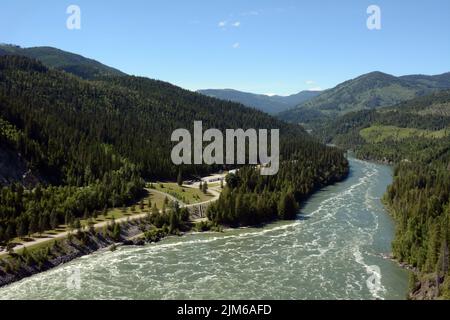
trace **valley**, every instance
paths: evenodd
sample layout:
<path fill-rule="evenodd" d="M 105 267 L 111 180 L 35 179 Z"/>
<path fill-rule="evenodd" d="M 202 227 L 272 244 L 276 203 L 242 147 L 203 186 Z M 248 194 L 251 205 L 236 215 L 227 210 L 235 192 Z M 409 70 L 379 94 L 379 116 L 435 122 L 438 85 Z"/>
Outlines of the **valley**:
<path fill-rule="evenodd" d="M 367 74 L 324 91 L 285 97 L 261 97 L 229 91 L 204 93 L 224 100 L 183 89 L 166 82 L 128 75 L 91 59 L 49 47 L 24 49 L 13 46 L 0 46 L 0 148 L 2 155 L 0 206 L 0 243 L 3 247 L 0 259 L 0 275 L 9 283 L 30 277 L 5 288 L 5 296 L 31 298 L 38 292 L 23 292 L 21 283 L 34 286 L 33 281 L 46 276 L 46 269 L 54 276 L 73 265 L 95 269 L 91 264 L 112 257 L 121 271 L 130 270 L 115 255 L 129 254 L 136 259 L 135 252 L 164 262 L 165 267 L 175 268 L 180 258 L 189 266 L 189 259 L 165 249 L 180 246 L 193 254 L 197 247 L 188 244 L 213 242 L 218 253 L 236 238 L 250 239 L 233 249 L 243 260 L 220 261 L 223 273 L 246 282 L 235 268 L 264 247 L 276 256 L 263 260 L 271 271 L 271 260 L 294 282 L 289 266 L 304 267 L 305 261 L 313 262 L 296 282 L 296 292 L 286 282 L 283 294 L 276 284 L 285 281 L 269 275 L 268 288 L 257 284 L 241 292 L 241 298 L 390 299 L 447 299 L 450 292 L 448 260 L 450 223 L 449 212 L 450 124 L 448 114 L 450 82 L 447 75 L 396 77 L 379 72 Z M 230 128 L 255 129 L 279 128 L 280 164 L 277 175 L 261 176 L 254 167 L 242 165 L 243 153 L 233 155 L 237 161 L 224 162 L 216 161 L 194 165 L 169 161 L 174 142 L 170 133 L 179 128 L 191 129 L 199 119 L 207 127 L 224 131 Z M 178 271 L 179 278 L 168 279 L 166 273 L 145 274 L 152 287 L 172 283 L 171 290 L 147 292 L 139 297 L 127 292 L 129 298 L 184 298 L 179 284 L 195 285 Z M 365 286 L 365 279 L 373 273 L 374 266 L 381 267 L 381 287 Z M 199 177 L 230 170 L 234 172 L 211 183 L 195 184 Z M 392 181 L 390 168 L 346 157 L 344 150 L 353 150 L 359 159 L 380 161 L 394 166 Z M 276 113 L 277 103 L 291 106 L 274 117 L 255 109 Z M 70 298 L 70 294 L 53 283 L 56 294 L 47 296 Z M 314 288 L 307 281 L 314 273 L 325 285 Z M 115 248 L 119 242 L 147 244 L 143 247 Z M 220 277 L 216 275 L 199 275 L 196 281 L 210 285 L 209 277 Z M 76 259 L 110 246 L 113 251 L 97 253 L 87 259 Z M 409 276 L 386 256 L 413 270 Z M 223 290 L 216 298 L 226 299 L 230 293 L 222 282 Z M 192 215 L 189 209 L 203 203 L 208 205 Z M 283 251 L 295 243 L 294 257 Z M 116 293 L 106 292 L 104 297 L 117 298 Z M 261 296 L 270 286 L 273 295 Z M 392 222 L 382 206 L 382 201 L 392 217 Z M 176 235 L 185 234 L 179 245 Z M 211 268 L 207 259 L 199 263 Z M 265 235 L 274 232 L 276 241 Z M 262 249 L 261 256 L 266 258 L 269 253 Z M 81 294 L 90 297 L 89 288 Z M 171 296 L 176 288 L 181 295 Z M 231 93 L 239 97 L 220 96 Z M 113 280 L 104 278 L 103 285 Z M 344 279 L 336 273 L 340 269 Z"/>
<path fill-rule="evenodd" d="M 352 305 L 367 305 L 363 312 L 392 314 L 383 300 L 396 300 L 403 317 L 426 311 L 426 317 L 445 316 L 450 295 L 450 46 L 450 1 L 316 1 L 275 0 L 259 1 L 78 1 L 74 3 L 17 0 L 0 3 L 0 67 L 0 299 L 3 311 L 17 312 L 16 300 L 81 300 L 122 301 L 124 315 L 142 305 L 144 315 L 161 315 L 165 318 L 240 318 L 291 319 L 310 312 L 315 315 L 359 313 Z M 126 300 L 146 300 L 126 308 Z M 428 300 L 426 308 L 420 300 Z"/>
<path fill-rule="evenodd" d="M 0 116 L 2 123 L 0 134 L 0 146 L 23 158 L 25 170 L 30 170 L 42 178 L 26 186 L 10 176 L 0 192 L 0 242 L 4 248 L 0 266 L 0 272 L 5 279 L 16 280 L 54 267 L 61 263 L 95 251 L 141 233 L 147 242 L 156 242 L 165 236 L 181 234 L 197 227 L 190 218 L 188 208 L 198 202 L 214 202 L 200 217 L 199 230 L 203 231 L 259 225 L 273 221 L 294 219 L 297 213 L 297 203 L 305 200 L 321 187 L 343 180 L 348 175 L 348 162 L 341 151 L 321 144 L 311 137 L 300 127 L 288 124 L 253 109 L 191 92 L 164 82 L 119 74 L 94 74 L 87 76 L 93 69 L 112 70 L 95 61 L 55 49 L 43 48 L 32 49 L 43 62 L 29 58 L 21 49 L 14 47 L 15 52 L 2 52 L 0 56 Z M 160 181 L 191 180 L 211 173 L 235 168 L 218 163 L 178 166 L 170 161 L 170 154 L 173 144 L 170 133 L 179 128 L 190 128 L 195 119 L 201 119 L 206 126 L 224 130 L 228 128 L 257 129 L 276 128 L 279 133 L 279 155 L 282 159 L 278 175 L 262 179 L 253 167 L 244 167 L 229 178 L 220 197 L 214 188 L 183 192 L 172 184 L 156 183 L 156 189 L 146 189 L 146 181 Z M 153 200 L 151 210 L 146 195 L 161 196 L 162 191 L 169 199 L 178 198 L 176 203 L 165 201 L 159 208 Z M 67 61 L 78 65 L 73 73 L 54 62 Z M 242 154 L 234 154 L 241 166 Z M 47 60 L 49 50 L 56 58 Z M 213 194 L 212 199 L 205 199 L 203 194 Z M 227 207 L 233 210 L 224 214 Z"/>
<path fill-rule="evenodd" d="M 389 256 L 394 226 L 392 220 L 379 201 L 386 188 L 392 181 L 392 172 L 389 167 L 349 158 L 351 171 L 348 179 L 317 192 L 303 205 L 296 220 L 280 221 L 256 228 L 228 229 L 221 232 L 194 233 L 179 237 L 168 237 L 160 242 L 138 247 L 120 247 L 115 251 L 100 251 L 86 258 L 78 259 L 47 272 L 36 275 L 0 289 L 0 298 L 5 299 L 78 299 L 82 297 L 89 299 L 293 299 L 405 299 L 408 288 L 408 272 L 384 256 Z M 75 270 L 80 270 L 81 285 L 79 290 L 71 290 L 66 287 L 64 279 Z M 374 275 L 372 265 L 380 266 L 379 287 L 368 287 L 365 281 Z"/>

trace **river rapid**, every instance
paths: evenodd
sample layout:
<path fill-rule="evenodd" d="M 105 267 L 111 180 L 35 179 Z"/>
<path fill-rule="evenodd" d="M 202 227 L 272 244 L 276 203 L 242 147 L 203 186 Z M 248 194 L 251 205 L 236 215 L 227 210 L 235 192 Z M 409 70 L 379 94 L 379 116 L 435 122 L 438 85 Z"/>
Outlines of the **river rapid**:
<path fill-rule="evenodd" d="M 278 222 L 259 228 L 228 230 L 222 233 L 200 233 L 168 238 L 159 243 L 138 247 L 121 247 L 113 252 L 106 250 L 80 258 L 52 270 L 36 275 L 0 289 L 0 299 L 405 299 L 407 291 L 407 272 L 383 256 L 389 254 L 394 233 L 394 223 L 379 200 L 392 180 L 392 173 L 389 167 L 350 158 L 351 172 L 347 180 L 317 192 L 302 208 L 297 221 Z"/>

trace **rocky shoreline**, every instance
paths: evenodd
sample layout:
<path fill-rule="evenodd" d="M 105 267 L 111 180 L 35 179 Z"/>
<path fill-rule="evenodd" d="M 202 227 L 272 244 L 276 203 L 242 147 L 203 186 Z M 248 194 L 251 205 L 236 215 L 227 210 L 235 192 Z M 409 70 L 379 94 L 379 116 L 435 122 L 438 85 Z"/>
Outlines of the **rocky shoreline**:
<path fill-rule="evenodd" d="M 90 232 L 84 231 L 80 233 L 75 233 L 66 239 L 58 241 L 58 245 L 48 249 L 51 257 L 45 261 L 34 261 L 30 264 L 23 255 L 14 254 L 14 261 L 7 261 L 7 259 L 0 259 L 0 288 L 39 273 L 49 270 L 83 256 L 91 254 L 99 250 L 109 248 L 113 248 L 119 245 L 144 245 L 145 241 L 140 236 L 142 233 L 141 229 L 143 221 L 134 221 L 121 224 L 121 230 L 120 241 L 116 241 L 102 233 L 98 232 Z"/>

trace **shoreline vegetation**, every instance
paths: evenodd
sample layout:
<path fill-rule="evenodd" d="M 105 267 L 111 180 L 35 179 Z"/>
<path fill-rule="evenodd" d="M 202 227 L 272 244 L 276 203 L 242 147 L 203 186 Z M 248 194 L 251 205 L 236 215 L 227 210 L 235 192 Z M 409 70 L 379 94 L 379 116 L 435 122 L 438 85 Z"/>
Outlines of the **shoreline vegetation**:
<path fill-rule="evenodd" d="M 59 227 L 62 232 L 54 234 L 54 231 L 44 233 L 38 236 L 33 235 L 35 242 L 29 235 L 26 240 L 16 239 L 20 244 L 6 246 L 0 256 L 0 287 L 7 285 L 24 278 L 53 268 L 59 265 L 108 247 L 113 250 L 119 245 L 142 245 L 146 243 L 157 242 L 169 235 L 181 235 L 192 230 L 199 231 L 213 230 L 222 231 L 220 227 L 207 223 L 203 219 L 191 220 L 188 208 L 198 205 L 203 205 L 218 198 L 218 192 L 216 188 L 202 190 L 189 186 L 158 182 L 148 184 L 146 199 L 141 199 L 129 207 L 115 208 L 97 218 L 101 223 L 94 224 L 93 219 L 81 220 L 71 226 L 64 228 Z M 197 201 L 192 204 L 183 203 L 184 195 L 188 195 Z M 171 195 L 157 190 L 172 190 Z"/>
<path fill-rule="evenodd" d="M 450 233 L 450 207 L 431 194 L 435 189 L 442 190 L 440 197 L 445 198 L 445 192 L 450 191 L 450 164 L 447 169 L 439 159 L 426 168 L 421 161 L 405 160 L 398 162 L 385 157 L 358 153 L 357 150 L 349 150 L 356 159 L 389 166 L 393 169 L 393 182 L 387 189 L 381 201 L 386 210 L 394 220 L 396 229 L 391 254 L 383 257 L 394 262 L 400 267 L 409 271 L 409 291 L 406 297 L 411 300 L 417 300 L 450 299 L 450 281 L 448 261 L 449 257 L 448 250 L 448 245 Z M 417 228 L 418 221 L 406 216 L 411 210 L 415 216 L 422 211 L 432 217 L 421 232 L 426 233 L 426 238 L 419 241 L 411 231 L 407 232 L 407 229 Z M 431 207 L 425 203 L 430 196 L 434 201 Z M 367 150 L 369 146 L 363 146 Z M 421 247 L 420 251 L 417 246 Z"/>
<path fill-rule="evenodd" d="M 154 190 L 158 192 L 169 191 L 163 201 L 161 211 L 155 204 L 150 208 L 150 202 L 144 215 L 127 216 L 126 221 L 117 221 L 113 218 L 100 228 L 96 228 L 94 224 L 82 225 L 68 232 L 67 237 L 47 241 L 30 250 L 26 247 L 16 251 L 11 247 L 8 253 L 0 257 L 0 288 L 38 273 L 46 271 L 83 256 L 88 255 L 103 249 L 115 250 L 119 245 L 143 245 L 160 241 L 167 236 L 181 236 L 191 232 L 222 232 L 227 229 L 255 226 L 264 226 L 269 223 L 279 220 L 290 220 L 295 219 L 299 207 L 293 195 L 285 192 L 274 193 L 272 200 L 278 196 L 279 203 L 274 203 L 274 207 L 277 213 L 268 216 L 261 220 L 248 220 L 244 217 L 250 214 L 251 208 L 239 207 L 239 200 L 235 209 L 242 213 L 241 222 L 236 221 L 232 223 L 218 220 L 213 216 L 217 209 L 216 203 L 223 200 L 223 191 L 227 194 L 233 193 L 238 181 L 252 172 L 259 174 L 257 170 L 248 168 L 226 176 L 226 184 L 222 183 L 211 184 L 210 191 L 217 193 L 221 190 L 220 196 L 199 204 L 206 203 L 210 204 L 207 214 L 208 218 L 200 218 L 193 220 L 188 208 L 196 206 L 196 202 L 189 205 L 182 202 L 188 196 L 182 194 L 188 189 L 190 196 L 199 201 L 210 197 L 206 181 L 197 186 L 186 186 L 173 183 L 151 183 L 148 190 Z M 302 201 L 325 186 L 345 180 L 349 171 L 345 165 L 341 170 L 337 170 L 324 181 L 315 185 L 305 194 L 301 195 Z M 192 190 L 200 190 L 203 194 L 203 198 Z M 142 200 L 130 207 L 142 206 Z M 261 194 L 267 197 L 267 190 Z M 250 191 L 247 196 L 252 197 Z M 260 200 L 255 203 L 260 205 Z M 343 164 L 348 164 L 345 160 Z"/>
<path fill-rule="evenodd" d="M 383 198 L 384 205 L 395 221 L 395 235 L 392 245 L 392 253 L 397 262 L 411 270 L 409 284 L 409 299 L 450 299 L 450 141 L 448 137 L 450 132 L 450 90 L 443 90 L 392 106 L 371 110 L 365 110 L 349 113 L 331 122 L 326 123 L 316 130 L 323 140 L 346 149 L 355 150 L 355 156 L 360 159 L 382 162 L 393 166 L 393 182 L 387 189 Z"/>

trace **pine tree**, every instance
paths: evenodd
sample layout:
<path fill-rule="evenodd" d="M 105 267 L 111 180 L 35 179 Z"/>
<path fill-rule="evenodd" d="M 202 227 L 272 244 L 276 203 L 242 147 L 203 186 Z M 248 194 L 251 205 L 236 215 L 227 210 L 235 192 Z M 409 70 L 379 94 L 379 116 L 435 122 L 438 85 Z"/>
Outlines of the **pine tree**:
<path fill-rule="evenodd" d="M 0 224 L 0 243 L 3 243 L 5 240 L 5 233 L 3 228 Z"/>
<path fill-rule="evenodd" d="M 116 223 L 114 223 L 112 233 L 112 237 L 115 241 L 119 241 L 121 237 L 121 229 L 120 224 Z"/>
<path fill-rule="evenodd" d="M 177 179 L 177 184 L 180 186 L 182 186 L 183 182 L 182 173 L 181 169 L 179 169 Z"/>
<path fill-rule="evenodd" d="M 20 219 L 18 225 L 17 230 L 17 234 L 19 237 L 23 237 L 27 235 L 28 233 L 28 226 L 25 220 L 24 219 Z"/>
<path fill-rule="evenodd" d="M 152 209 L 152 215 L 156 215 L 155 216 L 159 214 L 159 211 L 156 205 L 156 203 L 154 203 Z"/>
<path fill-rule="evenodd" d="M 83 219 L 84 220 L 86 220 L 89 216 L 89 212 L 87 208 L 84 210 Z"/>
<path fill-rule="evenodd" d="M 76 219 L 74 223 L 74 229 L 75 229 L 79 232 L 81 231 L 82 227 L 80 219 Z"/>
<path fill-rule="evenodd" d="M 30 235 L 35 233 L 39 231 L 39 222 L 37 216 L 38 215 L 32 215 L 30 220 L 29 229 L 29 233 Z"/>
<path fill-rule="evenodd" d="M 50 218 L 50 225 L 52 229 L 56 229 L 57 228 L 59 224 L 58 220 L 58 216 L 55 210 L 54 209 L 51 213 Z"/>
<path fill-rule="evenodd" d="M 292 194 L 293 193 L 287 193 L 287 192 L 282 194 L 279 200 L 278 207 L 278 216 L 282 219 L 286 220 L 293 219 L 295 218 L 298 210 L 298 206 Z"/>
<path fill-rule="evenodd" d="M 47 216 L 44 212 L 43 214 L 39 215 L 38 230 L 40 234 L 44 233 L 47 229 L 48 222 L 47 220 Z"/>
<path fill-rule="evenodd" d="M 169 215 L 169 232 L 171 233 L 175 233 L 179 226 L 179 222 L 177 212 L 174 210 L 170 210 Z"/>

